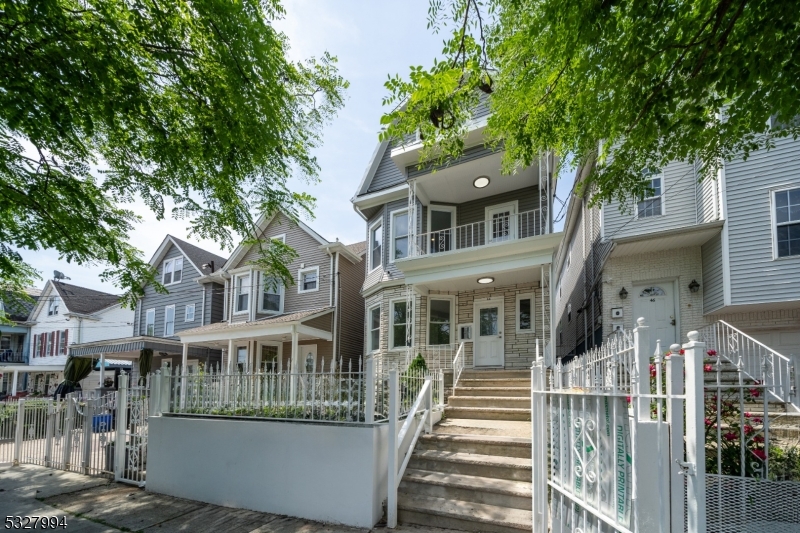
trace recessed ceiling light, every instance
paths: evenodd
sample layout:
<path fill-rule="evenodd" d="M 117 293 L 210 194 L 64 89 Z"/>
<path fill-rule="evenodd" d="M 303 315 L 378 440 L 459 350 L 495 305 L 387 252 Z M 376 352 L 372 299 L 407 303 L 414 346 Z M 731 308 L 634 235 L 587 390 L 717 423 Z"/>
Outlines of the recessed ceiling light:
<path fill-rule="evenodd" d="M 480 188 L 484 188 L 488 186 L 490 182 L 490 178 L 487 176 L 478 176 L 473 182 L 473 186 L 480 189 Z"/>
<path fill-rule="evenodd" d="M 476 281 L 480 284 L 489 284 L 494 282 L 494 278 L 492 277 L 483 277 L 481 278 L 480 278 Z"/>

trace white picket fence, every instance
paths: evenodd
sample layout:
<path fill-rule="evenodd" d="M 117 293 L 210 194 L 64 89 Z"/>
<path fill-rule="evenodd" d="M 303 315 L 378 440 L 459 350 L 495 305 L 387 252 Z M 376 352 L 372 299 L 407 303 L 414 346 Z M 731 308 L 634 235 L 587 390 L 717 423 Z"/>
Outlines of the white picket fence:
<path fill-rule="evenodd" d="M 770 403 L 775 401 L 776 382 L 783 374 L 767 372 L 774 354 L 762 349 L 756 361 L 740 359 L 732 365 L 706 346 L 699 332 L 689 332 L 689 343 L 673 346 L 664 354 L 659 346 L 651 358 L 648 328 L 640 318 L 636 330 L 613 335 L 601 346 L 565 364 L 558 363 L 548 370 L 543 359 L 532 366 L 533 532 L 614 532 L 630 533 L 781 532 L 800 531 L 800 515 L 795 504 L 800 493 L 800 461 L 789 463 L 786 455 L 800 454 L 798 449 L 788 452 L 770 434 Z M 754 379 L 752 372 L 757 368 L 762 370 Z"/>

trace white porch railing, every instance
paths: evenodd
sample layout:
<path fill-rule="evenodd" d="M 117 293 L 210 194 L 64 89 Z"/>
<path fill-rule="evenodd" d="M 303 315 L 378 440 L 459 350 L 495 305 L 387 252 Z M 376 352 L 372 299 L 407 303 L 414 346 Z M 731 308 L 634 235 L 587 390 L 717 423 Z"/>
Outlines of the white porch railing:
<path fill-rule="evenodd" d="M 797 360 L 793 360 L 779 353 L 722 320 L 720 320 L 700 330 L 701 338 L 706 344 L 709 350 L 713 350 L 721 357 L 740 368 L 747 378 L 757 381 L 765 386 L 765 390 L 773 398 L 792 406 L 796 411 L 800 411 L 800 401 L 798 387 L 800 383 L 800 369 Z"/>
<path fill-rule="evenodd" d="M 493 218 L 489 221 L 482 221 L 463 225 L 443 230 L 429 232 L 416 235 L 409 252 L 410 257 L 414 257 L 469 249 L 507 241 L 517 240 L 547 234 L 547 207 L 521 213 Z"/>
<path fill-rule="evenodd" d="M 464 362 L 465 358 L 464 349 L 464 341 L 459 346 L 455 357 L 453 360 L 453 389 L 455 389 L 461 374 L 464 368 Z"/>
<path fill-rule="evenodd" d="M 397 490 L 418 439 L 423 429 L 429 434 L 432 430 L 431 414 L 434 405 L 433 400 L 433 391 L 430 377 L 424 378 L 423 384 L 417 395 L 407 394 L 414 388 L 401 388 L 401 379 L 397 370 L 393 369 L 389 371 L 389 446 L 388 471 L 387 526 L 391 528 L 397 527 Z M 405 415 L 405 420 L 398 433 L 399 420 Z M 406 408 L 406 404 L 413 397 L 413 403 Z"/>

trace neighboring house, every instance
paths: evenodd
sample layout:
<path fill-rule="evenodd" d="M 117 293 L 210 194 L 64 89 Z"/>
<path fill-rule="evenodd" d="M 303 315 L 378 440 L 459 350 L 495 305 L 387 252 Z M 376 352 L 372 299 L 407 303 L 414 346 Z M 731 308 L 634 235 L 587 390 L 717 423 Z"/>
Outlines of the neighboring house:
<path fill-rule="evenodd" d="M 163 365 L 179 365 L 184 352 L 178 336 L 181 331 L 222 321 L 223 297 L 223 285 L 212 283 L 199 283 L 200 279 L 220 268 L 225 262 L 224 258 L 167 234 L 149 262 L 155 271 L 155 278 L 167 289 L 166 293 L 158 292 L 153 284 L 144 286 L 144 296 L 138 301 L 132 317 L 132 326 L 122 335 L 114 337 L 106 336 L 102 341 L 86 341 L 77 346 L 71 346 L 69 354 L 80 357 L 103 358 L 103 368 L 107 368 L 106 359 L 121 361 L 138 361 L 143 349 L 153 350 L 151 369 L 155 371 Z M 187 355 L 190 366 L 197 367 L 200 362 L 207 364 L 219 361 L 221 352 L 204 348 L 195 348 Z M 133 365 L 131 371 L 134 377 L 138 377 L 138 365 Z"/>
<path fill-rule="evenodd" d="M 27 389 L 29 393 L 50 395 L 63 378 L 63 371 L 71 345 L 130 335 L 133 323 L 133 311 L 122 307 L 119 300 L 119 296 L 57 281 L 47 281 L 29 318 L 31 324 L 30 357 L 25 371 L 29 373 Z"/>
<path fill-rule="evenodd" d="M 28 363 L 29 354 L 29 342 L 30 326 L 28 318 L 41 292 L 39 289 L 30 288 L 25 291 L 32 301 L 28 302 L 0 296 L 0 314 L 12 322 L 8 324 L 0 322 L 0 376 L 0 395 L 16 395 L 18 390 L 24 390 L 25 383 L 19 383 L 19 367 Z"/>
<path fill-rule="evenodd" d="M 557 349 L 558 356 L 580 355 L 619 328 L 632 329 L 638 317 L 644 317 L 651 328 L 652 349 L 658 339 L 663 349 L 686 338 L 687 333 L 722 319 L 784 355 L 800 354 L 800 157 L 800 142 L 780 138 L 773 149 L 753 152 L 746 161 L 741 159 L 725 162 L 717 179 L 698 182 L 695 166 L 676 162 L 648 174 L 654 192 L 651 198 L 631 200 L 621 212 L 617 203 L 588 208 L 588 199 L 573 195 L 568 209 L 565 237 L 558 254 L 556 291 Z"/>
<path fill-rule="evenodd" d="M 253 263 L 260 253 L 258 244 L 239 246 L 221 269 L 200 279 L 200 283 L 222 287 L 224 296 L 222 322 L 181 331 L 178 335 L 186 350 L 199 349 L 221 349 L 223 353 L 223 367 L 226 372 L 288 370 L 289 360 L 292 369 L 300 371 L 322 370 L 323 361 L 327 372 L 332 359 L 356 366 L 363 351 L 363 301 L 358 292 L 364 280 L 362 261 L 365 250 L 364 242 L 347 246 L 337 241 L 329 242 L 302 222 L 293 222 L 281 212 L 271 217 L 262 216 L 257 222 L 257 237 L 267 243 L 273 240 L 279 240 L 290 246 L 299 254 L 288 266 L 296 284 L 288 288 L 270 281 Z"/>
<path fill-rule="evenodd" d="M 550 336 L 549 286 L 550 266 L 562 234 L 552 232 L 551 198 L 554 186 L 555 159 L 550 155 L 510 176 L 501 174 L 502 152 L 484 147 L 483 135 L 488 109 L 484 104 L 476 110 L 470 123 L 463 155 L 443 166 L 419 165 L 421 142 L 410 137 L 403 143 L 380 142 L 352 201 L 357 212 L 364 218 L 367 239 L 366 278 L 361 292 L 365 300 L 365 352 L 388 362 L 422 353 L 430 365 L 449 367 L 460 343 L 464 342 L 466 366 L 478 368 L 529 368 L 536 355 L 537 342 L 542 349 Z"/>

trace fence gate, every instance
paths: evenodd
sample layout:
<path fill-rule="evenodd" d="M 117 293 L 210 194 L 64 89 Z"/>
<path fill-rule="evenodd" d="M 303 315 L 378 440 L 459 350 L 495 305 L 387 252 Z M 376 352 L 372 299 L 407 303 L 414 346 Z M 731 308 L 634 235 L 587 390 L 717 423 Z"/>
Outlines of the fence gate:
<path fill-rule="evenodd" d="M 541 360 L 532 367 L 533 529 L 535 533 L 566 532 L 678 533 L 684 531 L 686 515 L 690 532 L 698 520 L 696 504 L 685 507 L 687 502 L 697 501 L 702 489 L 697 484 L 698 458 L 688 450 L 703 431 L 701 413 L 699 429 L 695 402 L 684 396 L 684 360 L 679 346 L 674 344 L 668 357 L 663 357 L 658 349 L 651 361 L 648 329 L 642 318 L 634 332 L 621 332 L 611 337 L 601 346 L 567 363 L 557 362 L 550 372 Z M 696 367 L 686 367 L 686 380 L 695 379 Z M 684 403 L 686 408 L 686 432 L 684 428 Z M 688 448 L 684 456 L 684 434 Z"/>
<path fill-rule="evenodd" d="M 115 471 L 115 480 L 144 487 L 146 479 L 148 425 L 150 394 L 150 377 L 140 378 L 140 383 L 128 385 L 129 376 L 122 374 L 119 380 L 119 400 L 120 408 L 118 413 L 117 442 L 125 444 L 116 449 L 115 465 L 120 465 Z"/>

